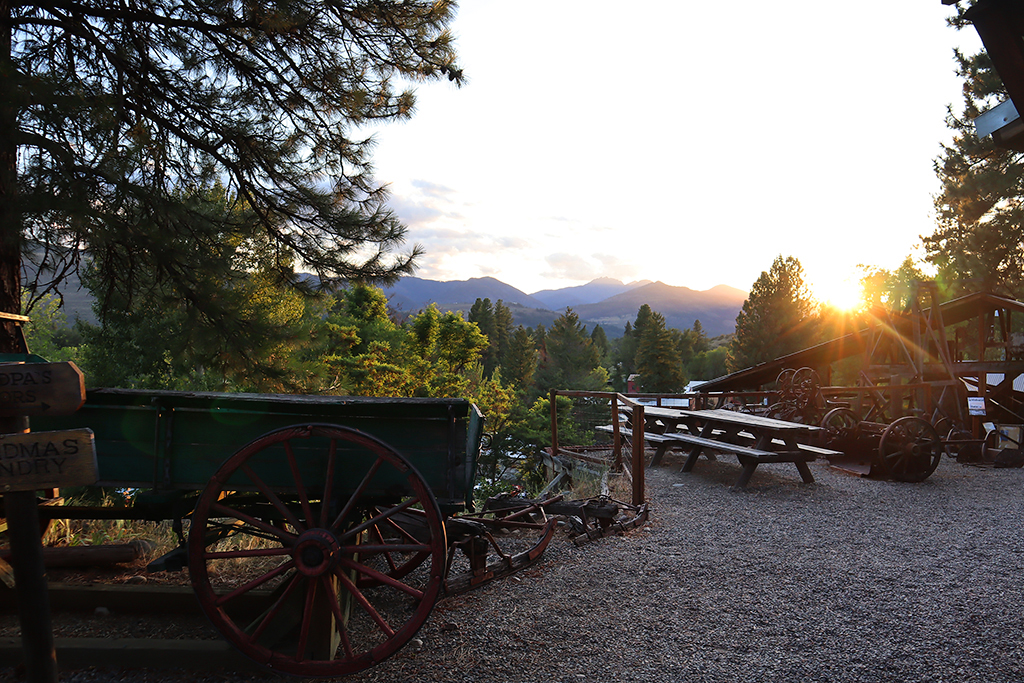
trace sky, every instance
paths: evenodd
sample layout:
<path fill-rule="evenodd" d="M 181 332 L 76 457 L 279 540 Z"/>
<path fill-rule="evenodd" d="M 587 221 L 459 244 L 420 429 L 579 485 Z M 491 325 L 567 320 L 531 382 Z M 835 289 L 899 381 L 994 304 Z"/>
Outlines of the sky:
<path fill-rule="evenodd" d="M 909 255 L 920 255 L 920 236 L 934 232 L 933 197 L 939 190 L 932 164 L 950 135 L 945 123 L 947 105 L 961 106 L 961 84 L 954 74 L 953 48 L 977 51 L 982 47 L 973 29 L 957 32 L 945 23 L 954 10 L 938 1 L 852 2 L 734 0 L 730 2 L 608 2 L 604 0 L 463 0 L 452 29 L 468 82 L 459 89 L 447 82 L 416 85 L 417 109 L 413 119 L 374 130 L 376 177 L 391 186 L 391 206 L 408 227 L 407 241 L 426 248 L 415 275 L 439 281 L 491 276 L 527 292 L 586 284 L 593 279 L 656 280 L 701 291 L 723 284 L 747 291 L 778 255 L 798 258 L 810 285 L 822 300 L 857 275 L 860 264 L 894 269 Z"/>

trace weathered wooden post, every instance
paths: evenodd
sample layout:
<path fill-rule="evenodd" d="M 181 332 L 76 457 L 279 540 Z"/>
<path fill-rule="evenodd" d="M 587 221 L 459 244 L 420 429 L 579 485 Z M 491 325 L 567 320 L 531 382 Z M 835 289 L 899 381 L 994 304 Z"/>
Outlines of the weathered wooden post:
<path fill-rule="evenodd" d="M 3 493 L 10 545 L 27 678 L 32 683 L 57 683 L 57 667 L 36 495 L 38 489 L 94 484 L 98 478 L 93 432 L 87 429 L 57 432 L 30 432 L 28 417 L 32 415 L 64 415 L 77 411 L 85 401 L 84 376 L 73 363 L 47 363 L 23 353 L 24 360 L 10 362 L 11 355 L 0 357 L 0 489 Z"/>
<path fill-rule="evenodd" d="M 623 470 L 621 437 L 619 420 L 618 399 L 618 393 L 613 393 L 611 397 L 611 413 L 613 440 L 613 470 L 619 472 Z"/>
<path fill-rule="evenodd" d="M 557 411 L 556 398 L 557 394 L 557 390 L 551 390 L 549 395 L 550 397 L 550 417 L 551 439 L 551 452 L 552 458 L 557 457 L 559 448 L 558 442 Z"/>
<path fill-rule="evenodd" d="M 645 423 L 644 408 L 642 404 L 637 403 L 633 409 L 632 436 L 632 484 L 632 505 L 640 505 L 644 504 L 645 488 L 645 473 L 644 430 Z"/>

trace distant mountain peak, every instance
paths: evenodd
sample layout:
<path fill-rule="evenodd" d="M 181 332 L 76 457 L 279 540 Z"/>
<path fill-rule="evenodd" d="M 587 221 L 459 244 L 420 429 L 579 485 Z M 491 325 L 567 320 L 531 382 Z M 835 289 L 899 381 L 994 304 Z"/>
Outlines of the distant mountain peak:
<path fill-rule="evenodd" d="M 691 328 L 693 321 L 699 319 L 707 334 L 714 336 L 733 332 L 736 317 L 746 298 L 745 292 L 722 284 L 705 292 L 648 280 L 625 284 L 611 277 L 598 278 L 584 285 L 537 292 L 529 295 L 493 277 L 486 276 L 456 281 L 438 281 L 412 277 L 401 278 L 395 285 L 384 289 L 393 308 L 408 314 L 423 310 L 432 302 L 443 310 L 467 312 L 476 300 L 488 298 L 493 304 L 500 300 L 512 310 L 516 323 L 529 327 L 539 324 L 549 325 L 567 308 L 572 308 L 589 328 L 599 323 L 610 337 L 619 337 L 626 323 L 634 320 L 639 309 L 645 303 L 665 317 L 668 326 L 682 330 Z"/>
<path fill-rule="evenodd" d="M 583 285 L 569 287 L 558 289 L 552 289 L 535 292 L 530 296 L 543 302 L 550 308 L 554 310 L 563 310 L 568 307 L 574 307 L 586 304 L 594 304 L 634 288 L 637 285 L 627 285 L 616 279 L 609 277 L 601 277 Z"/>

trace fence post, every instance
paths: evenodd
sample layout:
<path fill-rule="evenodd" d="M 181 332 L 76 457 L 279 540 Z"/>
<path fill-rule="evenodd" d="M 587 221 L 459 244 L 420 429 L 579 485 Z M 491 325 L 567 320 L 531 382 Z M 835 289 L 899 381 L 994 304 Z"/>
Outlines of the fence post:
<path fill-rule="evenodd" d="M 557 391 L 553 389 L 550 392 L 550 416 L 551 438 L 551 454 L 553 458 L 557 457 L 559 448 L 558 444 L 557 421 L 557 416 L 556 399 Z"/>
<path fill-rule="evenodd" d="M 613 393 L 611 397 L 611 412 L 613 432 L 613 471 L 621 472 L 623 468 L 621 448 L 621 439 L 619 419 L 618 398 L 618 393 Z"/>
<path fill-rule="evenodd" d="M 644 408 L 642 404 L 637 403 L 634 408 L 632 414 L 632 505 L 640 505 L 644 504 L 645 488 L 645 480 L 644 425 L 645 425 Z"/>

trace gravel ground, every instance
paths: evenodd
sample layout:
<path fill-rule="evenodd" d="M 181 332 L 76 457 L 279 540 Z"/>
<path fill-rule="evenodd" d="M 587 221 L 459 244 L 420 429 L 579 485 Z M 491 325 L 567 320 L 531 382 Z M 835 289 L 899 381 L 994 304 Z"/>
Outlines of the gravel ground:
<path fill-rule="evenodd" d="M 678 473 L 678 463 L 647 472 L 653 520 L 641 529 L 579 547 L 557 536 L 540 563 L 515 576 L 438 604 L 416 640 L 386 662 L 344 681 L 395 683 L 405 681 L 529 683 L 533 682 L 836 681 L 1024 682 L 1024 588 L 1019 576 L 1024 556 L 1024 470 L 966 468 L 946 458 L 928 481 L 909 484 L 862 479 L 816 463 L 811 466 L 817 482 L 804 486 L 792 465 L 762 466 L 745 492 L 730 490 L 740 468 L 725 457 L 718 464 L 702 460 L 691 474 Z M 61 671 L 61 681 L 80 683 L 104 681 L 144 682 L 282 680 L 268 675 L 192 674 L 138 670 Z M 10 670 L 0 672 L 0 681 L 16 680 Z"/>

